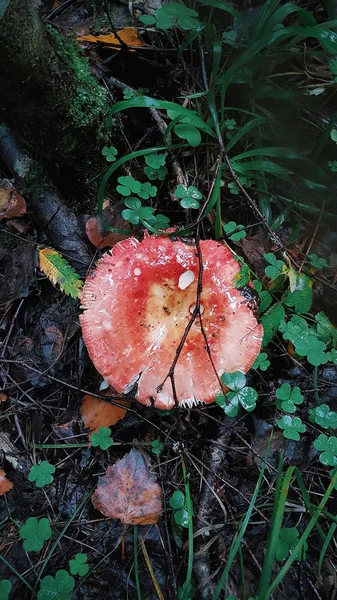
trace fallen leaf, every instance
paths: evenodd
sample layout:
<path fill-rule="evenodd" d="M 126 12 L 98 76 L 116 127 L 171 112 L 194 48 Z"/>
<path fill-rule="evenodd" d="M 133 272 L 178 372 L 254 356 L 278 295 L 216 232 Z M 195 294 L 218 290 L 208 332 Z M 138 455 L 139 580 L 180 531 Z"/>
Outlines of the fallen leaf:
<path fill-rule="evenodd" d="M 39 268 L 50 280 L 54 285 L 58 283 L 60 287 L 61 291 L 75 299 L 79 298 L 83 283 L 80 278 L 80 277 L 66 259 L 61 256 L 58 252 L 50 248 L 46 248 L 44 249 L 39 249 Z"/>
<path fill-rule="evenodd" d="M 85 228 L 87 236 L 92 245 L 93 245 L 97 248 L 113 247 L 116 243 L 129 237 L 128 234 L 119 234 L 113 233 L 103 229 L 101 221 L 98 217 L 90 217 L 87 222 Z M 120 226 L 117 224 L 116 228 Z"/>
<path fill-rule="evenodd" d="M 0 496 L 5 494 L 7 492 L 13 488 L 13 483 L 8 480 L 6 476 L 6 474 L 1 468 L 0 470 Z"/>
<path fill-rule="evenodd" d="M 92 497 L 93 506 L 106 516 L 113 519 L 118 519 L 124 524 L 152 524 L 157 522 L 162 511 L 162 493 L 155 476 L 149 471 L 142 453 L 135 449 L 133 449 L 113 466 L 108 466 L 105 477 L 99 478 L 98 485 Z"/>
<path fill-rule="evenodd" d="M 121 48 L 122 44 L 121 44 L 120 40 L 128 46 L 133 46 L 142 47 L 147 46 L 140 37 L 136 28 L 131 27 L 127 27 L 117 32 L 117 36 L 121 39 L 119 40 L 116 35 L 112 33 L 105 35 L 104 34 L 96 36 L 92 35 L 77 37 L 77 41 L 81 42 L 98 43 L 98 42 L 103 43 L 107 45 L 113 45 L 117 50 Z"/>
<path fill-rule="evenodd" d="M 7 179 L 0 179 L 0 220 L 5 219 L 10 219 L 22 216 L 26 211 L 26 203 L 24 199 L 16 190 L 12 183 Z"/>
<path fill-rule="evenodd" d="M 81 414 L 85 428 L 90 428 L 90 433 L 97 432 L 100 427 L 108 427 L 116 424 L 120 420 L 124 418 L 126 413 L 126 409 L 130 406 L 130 401 L 126 400 L 120 400 L 119 403 L 125 405 L 125 409 L 99 399 L 87 393 L 82 399 Z M 100 393 L 107 396 L 112 392 L 106 390 Z"/>

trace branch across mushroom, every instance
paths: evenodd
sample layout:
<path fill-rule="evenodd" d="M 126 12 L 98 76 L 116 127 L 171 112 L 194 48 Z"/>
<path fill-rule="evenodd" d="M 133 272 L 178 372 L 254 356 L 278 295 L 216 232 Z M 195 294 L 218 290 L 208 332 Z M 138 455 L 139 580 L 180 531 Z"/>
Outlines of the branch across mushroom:
<path fill-rule="evenodd" d="M 171 382 L 167 375 L 196 304 L 199 269 L 198 253 L 195 246 L 163 237 L 146 236 L 141 242 L 132 237 L 117 244 L 99 260 L 95 270 L 87 278 L 82 294 L 82 307 L 84 311 L 80 318 L 84 340 L 91 358 L 97 370 L 117 392 L 126 393 L 137 385 L 136 399 L 141 403 L 163 409 L 169 409 L 175 406 Z M 245 296 L 238 290 L 233 288 L 233 280 L 240 268 L 229 249 L 214 240 L 200 241 L 203 268 L 200 307 L 202 322 L 212 360 L 210 359 L 198 316 L 191 327 L 175 368 L 174 377 L 177 399 L 180 405 L 190 407 L 199 403 L 211 403 L 220 391 L 219 376 L 225 372 L 241 371 L 246 374 L 260 352 L 263 330 Z"/>

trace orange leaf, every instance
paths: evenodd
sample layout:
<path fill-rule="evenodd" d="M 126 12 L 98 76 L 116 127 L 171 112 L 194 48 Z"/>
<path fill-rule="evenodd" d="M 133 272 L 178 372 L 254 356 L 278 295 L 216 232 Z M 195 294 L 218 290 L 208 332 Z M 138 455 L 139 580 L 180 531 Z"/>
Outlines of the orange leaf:
<path fill-rule="evenodd" d="M 119 38 L 128 46 L 139 46 L 137 47 L 147 46 L 140 37 L 136 28 L 131 27 L 127 27 L 117 32 Z M 85 42 L 96 43 L 100 42 L 109 45 L 117 46 L 116 50 L 121 48 L 121 43 L 115 34 L 111 33 L 106 35 L 100 35 L 96 36 L 92 35 L 81 36 L 76 38 L 78 42 Z"/>
<path fill-rule="evenodd" d="M 99 399 L 87 393 L 82 399 L 81 414 L 85 427 L 90 429 L 91 434 L 101 427 L 108 427 L 115 424 L 120 420 L 124 418 L 126 413 L 126 409 L 124 409 Z M 130 405 L 130 401 L 126 400 L 120 400 L 119 403 L 125 405 L 127 409 Z"/>
<path fill-rule="evenodd" d="M 1 468 L 0 470 L 0 496 L 5 494 L 7 492 L 13 488 L 13 483 L 8 480 L 6 476 L 6 474 Z"/>
<path fill-rule="evenodd" d="M 99 478 L 98 485 L 92 497 L 93 506 L 106 516 L 113 519 L 118 519 L 124 524 L 152 524 L 158 522 L 162 509 L 162 493 L 154 475 L 149 472 L 143 454 L 137 449 L 133 449 L 113 466 L 108 466 L 105 477 Z"/>

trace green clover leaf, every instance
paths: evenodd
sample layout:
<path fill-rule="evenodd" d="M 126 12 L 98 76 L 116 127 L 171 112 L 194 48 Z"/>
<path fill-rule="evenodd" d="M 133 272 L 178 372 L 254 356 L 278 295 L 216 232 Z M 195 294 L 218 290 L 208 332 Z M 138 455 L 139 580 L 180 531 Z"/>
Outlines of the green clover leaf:
<path fill-rule="evenodd" d="M 337 162 L 335 159 L 334 161 L 330 161 L 329 160 L 328 165 L 332 172 L 337 172 Z"/>
<path fill-rule="evenodd" d="M 267 353 L 263 352 L 257 356 L 257 357 L 253 365 L 252 364 L 252 369 L 256 370 L 259 369 L 262 371 L 266 371 L 269 367 L 271 363 L 268 359 L 268 357 Z"/>
<path fill-rule="evenodd" d="M 186 503 L 185 496 L 183 492 L 179 490 L 175 490 L 172 495 L 169 502 L 171 507 L 175 509 L 180 509 L 185 507 Z"/>
<path fill-rule="evenodd" d="M 164 446 L 160 440 L 158 439 L 156 439 L 151 442 L 151 452 L 156 455 L 159 455 L 162 451 L 164 447 Z"/>
<path fill-rule="evenodd" d="M 192 208 L 195 209 L 199 208 L 199 204 L 198 200 L 202 199 L 202 195 L 195 186 L 190 186 L 188 187 L 182 184 L 179 184 L 173 194 L 180 200 L 180 204 L 183 208 L 188 209 Z"/>
<path fill-rule="evenodd" d="M 279 561 L 283 561 L 287 559 L 290 553 L 292 553 L 296 546 L 299 539 L 299 531 L 295 528 L 283 527 L 280 531 L 279 538 L 276 545 L 275 554 L 275 558 Z M 301 559 L 305 560 L 305 553 L 308 546 L 306 542 L 301 551 Z"/>
<path fill-rule="evenodd" d="M 185 581 L 182 586 L 179 586 L 177 592 L 178 590 L 178 600 L 191 600 L 195 599 L 196 591 L 194 587 L 191 582 Z"/>
<path fill-rule="evenodd" d="M 154 219 L 151 223 L 152 226 L 157 229 L 165 229 L 169 226 L 170 220 L 169 218 L 164 215 L 160 214 L 156 214 L 158 215 L 154 215 Z"/>
<path fill-rule="evenodd" d="M 302 395 L 298 386 L 295 386 L 292 390 L 290 384 L 284 382 L 276 391 L 276 397 L 280 402 L 277 403 L 277 407 L 285 412 L 294 413 L 296 412 L 296 405 L 302 404 L 304 399 Z"/>
<path fill-rule="evenodd" d="M 52 483 L 53 479 L 52 475 L 55 471 L 55 467 L 47 461 L 43 461 L 39 464 L 33 465 L 30 470 L 28 477 L 29 482 L 35 482 L 36 487 L 41 488 L 48 484 Z"/>
<path fill-rule="evenodd" d="M 269 279 L 276 279 L 277 276 L 280 275 L 285 264 L 283 261 L 277 259 L 275 255 L 272 253 L 266 253 L 268 254 L 264 254 L 264 258 L 269 264 L 270 265 L 265 268 L 265 273 Z"/>
<path fill-rule="evenodd" d="M 228 185 L 228 187 L 230 191 L 230 193 L 234 195 L 238 195 L 239 191 L 239 189 L 236 183 L 234 182 L 230 182 Z"/>
<path fill-rule="evenodd" d="M 248 265 L 244 264 L 241 268 L 239 272 L 234 276 L 233 283 L 233 287 L 236 289 L 243 287 L 249 283 L 251 275 L 250 269 L 249 269 Z"/>
<path fill-rule="evenodd" d="M 215 401 L 224 411 L 228 416 L 233 417 L 237 416 L 240 404 L 248 413 L 255 409 L 258 395 L 255 389 L 246 386 L 246 379 L 245 375 L 238 371 L 233 373 L 224 373 L 221 377 L 222 382 L 228 387 L 230 391 L 226 395 L 220 394 L 217 395 Z"/>
<path fill-rule="evenodd" d="M 143 170 L 144 174 L 152 181 L 158 179 L 161 181 L 163 181 L 167 175 L 168 171 L 169 170 L 165 167 L 167 166 L 159 167 L 158 169 L 154 169 L 148 166 L 145 166 Z"/>
<path fill-rule="evenodd" d="M 227 235 L 228 235 L 229 239 L 236 242 L 237 241 L 246 237 L 246 232 L 243 225 L 239 224 L 238 226 L 235 221 L 230 221 L 224 225 L 224 230 Z"/>
<path fill-rule="evenodd" d="M 42 549 L 46 540 L 50 539 L 52 534 L 52 530 L 48 519 L 44 517 L 39 520 L 35 517 L 31 517 L 26 520 L 25 524 L 21 526 L 19 533 L 20 533 L 20 537 L 24 540 L 23 547 L 25 551 L 29 552 L 33 551 L 38 552 Z"/>
<path fill-rule="evenodd" d="M 100 427 L 97 432 L 93 433 L 91 436 L 91 443 L 93 447 L 99 447 L 103 450 L 106 450 L 114 444 L 113 440 L 111 437 L 111 429 L 108 427 Z"/>
<path fill-rule="evenodd" d="M 174 510 L 174 520 L 179 526 L 187 528 L 188 526 L 188 512 L 186 507 L 186 503 L 185 494 L 179 490 L 175 490 L 170 499 L 170 505 Z"/>
<path fill-rule="evenodd" d="M 150 167 L 155 170 L 159 169 L 165 165 L 166 159 L 164 154 L 158 154 L 154 153 L 146 156 L 145 159 L 146 165 Z"/>
<path fill-rule="evenodd" d="M 227 119 L 224 124 L 227 130 L 234 130 L 237 124 L 235 120 L 236 119 Z"/>
<path fill-rule="evenodd" d="M 0 596 L 1 600 L 8 600 L 10 592 L 11 592 L 12 585 L 10 581 L 6 579 L 4 579 L 0 581 Z"/>
<path fill-rule="evenodd" d="M 285 415 L 277 421 L 278 426 L 283 430 L 283 436 L 288 439 L 294 440 L 295 441 L 299 441 L 300 437 L 300 433 L 304 433 L 306 430 L 306 426 L 302 422 L 302 420 L 298 417 L 293 417 L 289 415 Z"/>
<path fill-rule="evenodd" d="M 155 11 L 156 26 L 160 29 L 166 30 L 178 25 L 183 29 L 189 30 L 194 29 L 200 26 L 200 24 L 196 17 L 198 17 L 198 13 L 184 5 L 177 2 L 169 2 Z M 148 24 L 153 24 L 153 22 L 149 22 L 149 20 L 139 19 Z"/>
<path fill-rule="evenodd" d="M 334 411 L 330 411 L 330 407 L 326 404 L 321 405 L 316 407 L 309 410 L 309 420 L 326 429 L 330 428 L 335 430 L 337 427 L 337 413 Z"/>
<path fill-rule="evenodd" d="M 102 150 L 102 155 L 106 157 L 107 162 L 114 162 L 118 153 L 117 149 L 113 146 L 107 147 L 108 146 L 104 146 Z"/>
<path fill-rule="evenodd" d="M 180 123 L 174 126 L 174 130 L 175 134 L 182 139 L 186 140 L 191 147 L 197 147 L 201 142 L 201 134 L 198 128 L 191 124 L 184 123 Z"/>
<path fill-rule="evenodd" d="M 334 435 L 328 438 L 325 434 L 320 434 L 314 442 L 314 448 L 321 452 L 319 459 L 322 464 L 326 466 L 331 466 L 335 467 L 337 464 L 337 439 Z"/>
<path fill-rule="evenodd" d="M 320 269 L 322 269 L 328 267 L 328 265 L 327 261 L 323 258 L 318 257 L 316 254 L 309 254 L 307 258 L 309 259 L 310 263 L 310 265 L 314 267 L 319 270 Z"/>
<path fill-rule="evenodd" d="M 138 195 L 141 189 L 141 183 L 133 178 L 132 176 L 122 176 L 118 178 L 118 183 L 121 184 L 116 186 L 116 191 L 117 191 L 122 195 L 126 197 L 132 195 L 130 194 L 134 193 Z"/>
<path fill-rule="evenodd" d="M 155 197 L 157 193 L 157 187 L 153 185 L 152 186 L 150 182 L 146 182 L 141 184 L 141 188 L 138 193 L 137 193 L 139 197 L 143 199 L 147 199 L 150 197 Z"/>
<path fill-rule="evenodd" d="M 123 96 L 125 100 L 128 100 L 134 97 L 135 96 L 135 92 L 132 89 L 128 88 L 123 90 Z"/>
<path fill-rule="evenodd" d="M 41 586 L 39 591 L 37 595 L 38 600 L 70 600 L 70 594 L 74 587 L 75 583 L 74 578 L 65 570 L 62 569 L 56 572 L 55 578 L 49 575 L 45 576 L 41 581 Z"/>
<path fill-rule="evenodd" d="M 75 575 L 84 576 L 89 572 L 89 566 L 87 563 L 87 555 L 84 553 L 77 553 L 74 558 L 69 561 L 69 566 L 71 575 Z"/>

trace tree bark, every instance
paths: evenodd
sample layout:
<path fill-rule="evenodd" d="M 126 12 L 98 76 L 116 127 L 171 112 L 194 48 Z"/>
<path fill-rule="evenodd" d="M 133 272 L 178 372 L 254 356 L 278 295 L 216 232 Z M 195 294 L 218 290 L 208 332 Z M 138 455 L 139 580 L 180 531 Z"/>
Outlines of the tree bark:
<path fill-rule="evenodd" d="M 101 154 L 102 147 L 108 140 L 104 125 L 109 105 L 105 89 L 91 76 L 86 58 L 82 57 L 74 43 L 61 37 L 56 30 L 46 27 L 30 0 L 0 0 L 0 46 L 3 50 L 0 54 L 0 119 L 13 127 L 38 158 L 44 157 L 52 168 L 58 167 L 62 175 L 74 175 L 82 181 L 93 178 L 105 167 Z"/>

